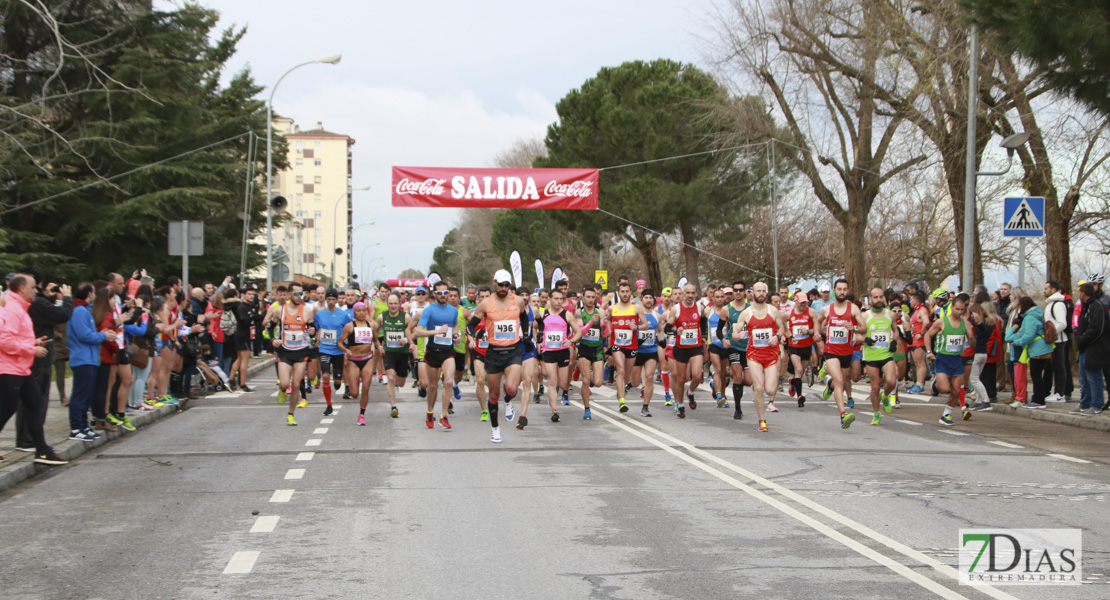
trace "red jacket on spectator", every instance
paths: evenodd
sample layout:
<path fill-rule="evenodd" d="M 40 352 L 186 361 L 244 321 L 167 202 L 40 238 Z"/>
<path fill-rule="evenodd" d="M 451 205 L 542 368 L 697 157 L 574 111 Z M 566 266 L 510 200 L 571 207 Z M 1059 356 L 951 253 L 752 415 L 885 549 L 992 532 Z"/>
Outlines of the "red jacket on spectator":
<path fill-rule="evenodd" d="M 32 322 L 28 314 L 30 303 L 18 294 L 8 291 L 6 297 L 6 305 L 0 308 L 0 375 L 30 376 L 34 357 L 36 341 Z"/>
<path fill-rule="evenodd" d="M 100 357 L 101 364 L 115 365 L 117 362 L 115 357 L 120 349 L 117 341 L 106 341 L 101 344 Z M 97 329 L 99 332 L 112 331 L 116 331 L 117 335 L 117 339 L 123 339 L 122 331 L 117 330 L 115 323 L 116 316 L 113 311 L 107 311 Z"/>

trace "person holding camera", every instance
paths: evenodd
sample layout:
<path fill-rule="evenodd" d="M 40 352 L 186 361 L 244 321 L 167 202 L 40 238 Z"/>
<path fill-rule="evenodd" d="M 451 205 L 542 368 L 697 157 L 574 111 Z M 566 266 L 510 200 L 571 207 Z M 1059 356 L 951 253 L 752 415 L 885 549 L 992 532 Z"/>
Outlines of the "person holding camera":
<path fill-rule="evenodd" d="M 40 288 L 28 310 L 33 326 L 36 339 L 46 337 L 48 340 L 44 347 L 48 350 L 44 356 L 36 356 L 32 365 L 31 376 L 40 391 L 42 405 L 38 413 L 41 421 L 40 426 L 44 424 L 49 404 L 49 397 L 53 364 L 55 359 L 54 336 L 54 328 L 67 322 L 72 314 L 73 304 L 69 286 L 48 283 L 44 289 Z M 32 453 L 35 449 L 34 436 L 26 407 L 21 404 L 16 413 L 16 449 Z M 26 267 L 19 270 L 18 274 L 33 277 L 35 281 L 43 281 L 42 275 L 37 269 Z"/>

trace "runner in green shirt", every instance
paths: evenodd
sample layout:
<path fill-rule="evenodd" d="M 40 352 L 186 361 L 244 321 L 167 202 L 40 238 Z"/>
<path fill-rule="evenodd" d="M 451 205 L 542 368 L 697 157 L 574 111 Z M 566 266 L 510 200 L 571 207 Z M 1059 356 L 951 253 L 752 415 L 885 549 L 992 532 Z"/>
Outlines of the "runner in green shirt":
<path fill-rule="evenodd" d="M 890 395 L 897 386 L 897 365 L 893 359 L 892 349 L 897 341 L 894 322 L 890 312 L 887 308 L 885 294 L 881 288 L 873 288 L 870 293 L 870 308 L 863 316 L 866 328 L 863 355 L 871 388 L 870 396 L 874 414 L 870 425 L 879 425 L 882 417 L 880 407 L 888 414 L 892 407 Z M 880 382 L 884 387 L 880 393 Z"/>

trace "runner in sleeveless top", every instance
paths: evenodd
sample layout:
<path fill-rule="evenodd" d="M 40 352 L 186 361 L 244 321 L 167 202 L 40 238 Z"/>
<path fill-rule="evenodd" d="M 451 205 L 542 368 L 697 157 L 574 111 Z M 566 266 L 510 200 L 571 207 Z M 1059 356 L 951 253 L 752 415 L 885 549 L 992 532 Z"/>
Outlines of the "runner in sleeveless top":
<path fill-rule="evenodd" d="M 338 289 L 328 288 L 325 295 L 324 307 L 315 312 L 314 318 L 319 348 L 319 357 L 322 374 L 323 391 L 327 406 L 323 414 L 328 415 L 333 413 L 332 402 L 333 390 L 339 387 L 344 378 L 344 354 L 337 346 L 339 335 L 345 325 L 353 319 L 354 314 L 338 306 Z"/>
<path fill-rule="evenodd" d="M 377 317 L 377 329 L 380 333 L 379 339 L 383 344 L 382 360 L 387 378 L 387 391 L 391 408 L 391 417 L 398 418 L 398 410 L 396 404 L 396 389 L 403 386 L 409 371 L 409 340 L 406 336 L 410 326 L 410 319 L 408 314 L 402 310 L 399 295 L 391 293 L 388 297 L 386 310 Z"/>
<path fill-rule="evenodd" d="M 374 377 L 374 362 L 375 350 L 378 345 L 377 335 L 378 323 L 371 319 L 367 305 L 362 302 L 355 302 L 353 320 L 345 325 L 341 333 L 337 346 L 347 356 L 346 375 L 346 382 L 348 390 L 359 398 L 360 410 L 357 422 L 358 426 L 366 426 L 365 411 L 368 404 L 370 387 Z"/>
<path fill-rule="evenodd" d="M 795 296 L 792 310 L 788 314 L 788 321 L 787 334 L 789 339 L 788 348 L 788 354 L 794 370 L 794 377 L 790 380 L 791 394 L 797 397 L 798 407 L 804 407 L 805 399 L 802 388 L 802 374 L 811 362 L 814 343 L 814 335 L 816 331 L 817 312 L 809 306 L 808 297 L 804 292 L 797 292 Z"/>
<path fill-rule="evenodd" d="M 837 406 L 842 428 L 847 429 L 855 419 L 855 414 L 845 411 L 845 390 L 850 373 L 855 337 L 863 338 L 859 333 L 863 329 L 864 324 L 858 307 L 847 301 L 848 291 L 848 281 L 842 278 L 836 281 L 834 286 L 835 301 L 821 309 L 817 321 L 817 340 L 822 339 L 822 333 L 825 340 L 824 352 L 825 364 L 828 374 L 826 385 L 825 400 L 830 396 L 829 389 L 833 390 L 832 395 Z"/>
<path fill-rule="evenodd" d="M 719 288 L 711 292 L 712 305 L 704 309 L 709 336 L 709 344 L 708 348 L 712 369 L 711 387 L 718 408 L 727 407 L 728 403 L 724 391 L 725 368 L 729 351 L 718 334 L 718 326 L 723 318 L 721 313 L 725 311 L 724 288 Z M 724 318 L 727 318 L 727 312 Z"/>
<path fill-rule="evenodd" d="M 663 326 L 662 334 L 660 338 L 660 361 L 659 365 L 660 377 L 664 391 L 664 399 L 666 407 L 671 405 L 670 378 L 670 370 L 673 357 L 673 326 L 666 324 L 666 315 L 673 306 L 673 290 L 670 286 L 662 289 L 657 308 L 658 317 Z"/>
<path fill-rule="evenodd" d="M 692 391 L 701 381 L 704 362 L 706 321 L 696 306 L 697 294 L 694 284 L 688 283 L 684 285 L 682 301 L 675 306 L 667 316 L 667 323 L 675 326 L 676 344 L 674 350 L 675 368 L 672 372 L 672 394 L 677 404 L 676 413 L 677 418 L 685 419 L 684 399 L 688 400 L 691 410 L 696 409 L 696 402 L 691 391 L 688 397 L 684 395 L 686 384 L 688 380 Z"/>
<path fill-rule="evenodd" d="M 479 323 L 485 319 L 485 336 L 490 345 L 486 353 L 487 382 L 489 387 L 488 406 L 492 430 L 491 441 L 500 444 L 501 438 L 498 417 L 499 398 L 503 389 L 508 404 L 516 395 L 521 382 L 522 351 L 519 343 L 521 338 L 521 319 L 527 319 L 528 298 L 512 293 L 512 281 L 510 273 L 502 269 L 495 272 L 494 281 L 497 287 L 496 293 L 478 304 L 473 312 L 467 329 L 473 336 Z M 521 418 L 517 427 L 521 429 L 528 424 L 525 418 Z"/>
<path fill-rule="evenodd" d="M 459 289 L 452 285 L 448 290 L 448 302 L 458 310 L 458 322 L 455 328 L 459 335 L 458 343 L 454 346 L 455 373 L 453 382 L 453 399 L 461 399 L 460 383 L 466 370 L 466 353 L 467 345 L 466 324 L 469 320 L 470 312 L 461 306 L 461 297 Z"/>
<path fill-rule="evenodd" d="M 414 331 L 424 309 L 429 305 L 426 301 L 428 293 L 424 285 L 416 288 L 412 298 L 405 308 L 410 318 L 410 329 L 405 336 L 410 340 L 410 352 L 412 356 L 412 369 L 415 373 L 413 387 L 417 387 L 420 398 L 426 398 L 427 394 L 426 382 L 427 378 L 426 368 L 424 361 L 426 338 L 418 338 L 414 335 Z"/>
<path fill-rule="evenodd" d="M 733 300 L 722 307 L 718 322 L 717 335 L 728 350 L 728 358 L 734 405 L 734 419 L 739 421 L 743 417 L 741 405 L 744 385 L 752 385 L 746 353 L 749 340 L 744 336 L 736 337 L 742 330 L 740 323 L 740 315 L 748 308 L 749 304 L 744 293 L 737 293 L 733 292 Z M 744 282 L 738 282 L 742 287 Z"/>
<path fill-rule="evenodd" d="M 667 323 L 667 315 L 682 302 L 683 294 L 682 287 L 664 288 L 671 293 L 667 311 L 662 314 L 661 320 L 664 324 L 664 333 L 666 337 L 665 369 L 662 375 L 662 381 L 665 392 L 665 406 L 673 406 L 674 402 L 672 395 L 672 374 L 676 373 L 674 350 L 676 346 L 676 335 L 673 323 Z"/>
<path fill-rule="evenodd" d="M 475 386 L 476 398 L 480 406 L 481 411 L 480 422 L 485 422 L 489 420 L 489 414 L 487 406 L 487 399 L 485 357 L 489 344 L 485 337 L 485 324 L 483 319 L 478 324 L 474 335 L 470 335 L 468 326 L 468 340 L 470 363 L 475 376 Z M 489 297 L 491 293 L 488 286 L 481 286 L 478 290 L 475 306 Z"/>
<path fill-rule="evenodd" d="M 426 425 L 430 429 L 435 428 L 434 409 L 441 376 L 443 384 L 439 424 L 449 431 L 452 427 L 447 418 L 452 395 L 451 385 L 454 379 L 455 361 L 454 347 L 458 340 L 459 333 L 455 331 L 458 321 L 458 309 L 448 303 L 448 283 L 442 280 L 436 282 L 433 286 L 434 303 L 424 308 L 413 334 L 418 338 L 425 338 L 423 386 L 428 390 L 427 401 Z"/>
<path fill-rule="evenodd" d="M 921 393 L 925 391 L 924 385 L 928 370 L 926 362 L 925 333 L 931 324 L 928 307 L 925 302 L 926 296 L 924 292 L 918 290 L 910 297 L 911 310 L 910 323 L 912 334 L 912 341 L 909 346 L 909 353 L 914 363 L 915 373 L 915 384 L 907 389 L 907 393 Z"/>
<path fill-rule="evenodd" d="M 279 404 L 289 398 L 289 408 L 287 416 L 287 424 L 292 426 L 297 424 L 294 418 L 295 409 L 298 405 L 300 394 L 300 382 L 304 379 L 310 346 L 309 339 L 315 332 L 315 328 L 312 324 L 314 317 L 311 310 L 304 305 L 304 293 L 301 284 L 294 282 L 291 286 L 291 301 L 276 309 L 272 307 L 263 320 L 264 327 L 272 321 L 278 324 L 277 332 L 273 339 L 273 343 L 278 359 Z"/>
<path fill-rule="evenodd" d="M 959 405 L 959 391 L 966 379 L 963 359 L 961 355 L 967 346 L 975 346 L 974 330 L 969 324 L 965 316 L 969 299 L 968 294 L 959 294 L 949 305 L 942 318 L 937 319 L 926 332 L 925 345 L 929 356 L 934 358 L 935 368 L 935 383 L 940 392 L 948 394 L 948 401 L 939 422 L 944 426 L 954 426 L 951 414 Z M 965 407 L 964 420 L 970 418 L 970 412 Z"/>
<path fill-rule="evenodd" d="M 786 319 L 784 314 L 775 307 L 767 302 L 769 293 L 767 285 L 763 282 L 758 282 L 752 286 L 753 302 L 739 317 L 739 331 L 733 331 L 733 339 L 747 339 L 748 345 L 746 352 L 752 383 L 753 398 L 759 423 L 758 430 L 762 432 L 768 431 L 764 410 L 764 392 L 772 401 L 778 389 L 778 367 L 780 352 L 779 348 L 786 335 Z"/>
<path fill-rule="evenodd" d="M 632 303 L 632 288 L 627 281 L 619 282 L 617 293 L 618 301 L 609 308 L 606 314 L 611 330 L 610 342 L 616 375 L 616 388 L 618 396 L 619 411 L 623 413 L 628 411 L 625 395 L 627 387 L 625 383 L 630 381 L 630 377 L 635 364 L 639 331 L 648 327 L 642 306 Z"/>
<path fill-rule="evenodd" d="M 603 380 L 603 368 L 605 361 L 605 341 L 602 336 L 604 314 L 596 304 L 599 289 L 593 284 L 588 284 L 583 291 L 583 308 L 576 314 L 582 333 L 577 346 L 577 362 L 581 380 L 581 396 L 585 408 L 584 419 L 592 418 L 590 409 L 591 387 L 601 387 Z"/>
<path fill-rule="evenodd" d="M 642 398 L 641 417 L 651 417 L 649 404 L 653 394 L 655 379 L 655 371 L 659 361 L 659 345 L 667 343 L 661 328 L 662 321 L 656 311 L 654 292 L 651 288 L 645 287 L 640 292 L 639 302 L 644 312 L 647 328 L 639 330 L 638 348 L 632 373 L 633 386 L 638 388 L 642 384 L 641 394 Z"/>
<path fill-rule="evenodd" d="M 846 383 L 845 391 L 847 396 L 846 403 L 846 407 L 850 409 L 854 408 L 855 404 L 853 399 L 854 383 L 858 383 L 861 380 L 863 372 L 863 339 L 861 330 L 861 336 L 856 337 L 852 347 L 853 351 L 849 379 Z M 861 318 L 864 310 L 864 307 L 861 300 L 857 300 L 853 293 L 848 293 L 847 298 L 848 302 L 855 304 L 860 311 Z"/>
<path fill-rule="evenodd" d="M 521 286 L 515 289 L 518 297 L 529 299 L 529 304 L 521 315 L 521 339 L 519 343 L 521 347 L 521 386 L 525 391 L 537 389 L 537 381 L 542 379 L 543 369 L 539 359 L 540 354 L 535 335 L 535 325 L 542 317 L 530 304 L 531 293 L 527 287 Z M 515 416 L 511 403 L 504 404 L 505 419 L 511 422 Z M 522 408 L 522 415 L 527 412 Z M 528 403 L 524 402 L 522 407 Z"/>
<path fill-rule="evenodd" d="M 551 419 L 554 423 L 560 421 L 557 406 L 557 388 L 565 389 L 569 387 L 570 345 L 582 339 L 577 319 L 572 314 L 565 311 L 565 293 L 557 286 L 550 294 L 545 317 L 536 320 L 536 332 L 542 352 L 542 361 L 549 387 L 547 395 L 552 412 Z M 585 412 L 584 419 L 590 419 L 589 413 Z"/>
<path fill-rule="evenodd" d="M 873 410 L 871 425 L 880 425 L 883 412 L 889 413 L 892 408 L 891 394 L 897 386 L 897 366 L 894 361 L 892 349 L 896 347 L 898 337 L 892 313 L 887 309 L 885 294 L 881 288 L 873 288 L 870 293 L 870 308 L 864 315 L 865 328 L 864 355 L 871 390 L 870 397 Z"/>
<path fill-rule="evenodd" d="M 388 298 L 392 290 L 386 283 L 382 283 L 375 294 L 373 301 L 373 318 L 376 322 L 379 316 L 385 313 L 388 309 Z M 379 383 L 383 384 L 387 383 L 387 378 L 384 366 L 385 353 L 382 352 L 375 356 L 374 363 L 374 372 L 379 379 Z M 379 326 L 378 331 L 378 340 L 379 346 L 384 346 L 385 342 L 384 337 L 385 333 Z M 353 302 L 350 306 L 352 307 L 351 311 L 353 316 Z"/>

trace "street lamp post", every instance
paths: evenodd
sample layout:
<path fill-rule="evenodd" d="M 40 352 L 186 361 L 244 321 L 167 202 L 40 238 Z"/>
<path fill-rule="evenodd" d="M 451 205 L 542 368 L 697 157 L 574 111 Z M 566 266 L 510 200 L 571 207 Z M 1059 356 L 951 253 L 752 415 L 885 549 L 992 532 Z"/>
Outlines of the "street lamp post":
<path fill-rule="evenodd" d="M 341 53 L 321 57 L 315 60 L 299 64 L 291 68 L 282 75 L 272 89 L 267 104 L 267 251 L 266 272 L 267 291 L 273 290 L 273 212 L 271 205 L 273 195 L 272 184 L 272 101 L 277 88 L 287 75 L 298 68 L 312 64 L 338 64 L 342 57 Z"/>
<path fill-rule="evenodd" d="M 349 196 L 354 191 L 368 191 L 371 186 L 365 186 L 353 189 L 349 192 L 345 192 L 341 195 L 337 199 L 333 208 L 333 249 L 331 265 L 332 269 L 331 277 L 334 283 L 336 276 L 335 259 L 336 255 L 334 250 L 338 250 L 337 243 L 337 239 L 338 221 L 337 212 L 340 201 L 344 198 Z M 349 255 L 347 260 L 350 261 Z"/>
<path fill-rule="evenodd" d="M 462 287 L 461 289 L 465 290 L 466 288 L 465 261 L 465 257 L 461 254 L 453 250 L 449 249 L 445 249 L 447 253 L 457 255 L 460 259 L 461 265 Z"/>

